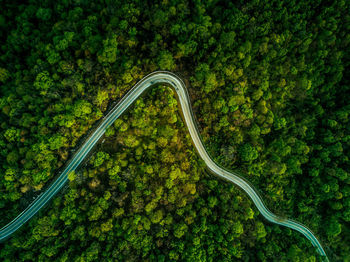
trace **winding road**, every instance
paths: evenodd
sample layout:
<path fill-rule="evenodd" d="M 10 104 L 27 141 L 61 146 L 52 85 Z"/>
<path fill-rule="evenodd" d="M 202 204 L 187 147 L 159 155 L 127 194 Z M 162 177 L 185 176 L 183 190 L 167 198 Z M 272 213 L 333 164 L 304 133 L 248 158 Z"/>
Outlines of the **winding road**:
<path fill-rule="evenodd" d="M 316 247 L 320 255 L 324 257 L 324 260 L 328 261 L 327 256 L 320 242 L 310 229 L 296 221 L 279 217 L 268 210 L 259 194 L 249 182 L 234 171 L 229 171 L 216 164 L 209 155 L 204 146 L 194 118 L 187 89 L 183 81 L 178 76 L 173 73 L 165 71 L 157 71 L 148 75 L 138 82 L 109 112 L 76 152 L 56 179 L 47 189 L 47 190 L 40 195 L 20 214 L 8 224 L 0 230 L 0 241 L 7 239 L 10 236 L 30 219 L 65 185 L 68 180 L 68 174 L 78 168 L 80 164 L 103 135 L 108 127 L 110 127 L 116 119 L 120 117 L 131 104 L 148 88 L 157 84 L 165 84 L 171 86 L 177 94 L 180 103 L 183 116 L 189 132 L 195 146 L 200 156 L 212 173 L 235 184 L 247 193 L 254 203 L 261 214 L 269 221 L 276 224 L 288 227 L 301 233 Z"/>

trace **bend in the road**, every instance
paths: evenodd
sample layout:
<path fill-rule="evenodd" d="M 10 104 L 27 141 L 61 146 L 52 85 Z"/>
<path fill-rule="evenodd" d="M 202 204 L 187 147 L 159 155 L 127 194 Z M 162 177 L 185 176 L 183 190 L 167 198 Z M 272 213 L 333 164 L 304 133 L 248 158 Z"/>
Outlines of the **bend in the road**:
<path fill-rule="evenodd" d="M 47 190 L 40 195 L 19 215 L 8 224 L 0 230 L 0 241 L 6 239 L 17 230 L 32 217 L 65 185 L 68 180 L 68 174 L 76 169 L 112 123 L 125 112 L 126 109 L 148 88 L 156 84 L 166 84 L 172 87 L 176 93 L 181 106 L 182 114 L 193 142 L 200 156 L 212 173 L 237 185 L 249 195 L 259 211 L 268 221 L 284 226 L 288 227 L 301 233 L 315 246 L 320 254 L 328 261 L 327 256 L 320 242 L 310 229 L 303 225 L 293 220 L 281 218 L 277 216 L 268 210 L 259 194 L 249 182 L 234 171 L 229 171 L 216 164 L 205 149 L 193 114 L 189 96 L 185 85 L 181 78 L 170 72 L 162 71 L 158 71 L 150 74 L 145 77 L 134 86 L 109 112 L 103 119 L 98 126 L 86 140 L 72 157 L 62 172 L 53 183 L 49 186 Z"/>

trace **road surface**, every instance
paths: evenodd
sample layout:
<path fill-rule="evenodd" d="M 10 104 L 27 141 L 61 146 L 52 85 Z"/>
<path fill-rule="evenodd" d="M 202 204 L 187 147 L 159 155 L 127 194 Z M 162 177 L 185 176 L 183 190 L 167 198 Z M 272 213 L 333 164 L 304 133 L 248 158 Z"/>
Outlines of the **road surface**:
<path fill-rule="evenodd" d="M 248 181 L 233 171 L 229 171 L 216 164 L 209 155 L 204 146 L 194 118 L 187 89 L 183 81 L 176 75 L 170 72 L 162 71 L 156 71 L 146 76 L 133 87 L 109 112 L 103 119 L 98 126 L 75 153 L 64 169 L 46 191 L 40 195 L 20 214 L 8 224 L 0 230 L 0 241 L 6 239 L 10 236 L 38 212 L 68 181 L 68 174 L 78 168 L 80 164 L 103 135 L 108 127 L 112 125 L 115 120 L 119 118 L 132 103 L 148 88 L 157 84 L 165 84 L 171 86 L 177 94 L 181 107 L 184 119 L 193 142 L 200 156 L 212 173 L 233 183 L 240 187 L 243 191 L 247 193 L 265 219 L 273 223 L 287 227 L 302 233 L 317 249 L 320 254 L 328 261 L 327 256 L 320 242 L 314 234 L 307 227 L 296 221 L 279 217 L 274 214 L 266 207 L 258 193 Z"/>

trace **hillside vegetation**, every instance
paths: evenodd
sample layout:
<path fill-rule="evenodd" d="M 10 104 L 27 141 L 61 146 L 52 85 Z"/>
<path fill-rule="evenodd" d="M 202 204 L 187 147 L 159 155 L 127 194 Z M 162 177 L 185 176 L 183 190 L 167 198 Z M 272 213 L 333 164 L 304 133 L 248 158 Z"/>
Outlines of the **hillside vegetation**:
<path fill-rule="evenodd" d="M 277 214 L 303 222 L 318 236 L 332 261 L 350 261 L 350 127 L 349 78 L 350 6 L 349 1 L 242 1 L 184 1 L 180 0 L 148 1 L 63 1 L 33 0 L 17 2 L 0 0 L 0 157 L 0 226 L 4 225 L 19 214 L 51 181 L 114 101 L 118 101 L 138 80 L 154 70 L 169 70 L 178 74 L 186 81 L 203 140 L 212 157 L 225 168 L 239 171 L 258 188 L 269 208 Z M 9 261 L 311 261 L 321 260 L 311 244 L 299 233 L 265 222 L 249 198 L 235 186 L 208 174 L 194 148 L 179 111 L 175 94 L 168 87 L 156 86 L 136 101 L 129 111 L 116 121 L 78 171 L 69 175 L 70 184 L 37 215 L 9 240 L 0 244 L 0 260 Z"/>

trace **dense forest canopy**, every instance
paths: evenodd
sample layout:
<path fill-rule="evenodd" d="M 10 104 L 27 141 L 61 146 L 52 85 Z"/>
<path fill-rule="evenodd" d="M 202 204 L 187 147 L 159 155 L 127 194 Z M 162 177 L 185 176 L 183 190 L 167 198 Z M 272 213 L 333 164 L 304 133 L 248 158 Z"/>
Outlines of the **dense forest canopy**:
<path fill-rule="evenodd" d="M 271 210 L 280 215 L 293 218 L 309 226 L 320 239 L 332 261 L 350 261 L 350 177 L 349 172 L 350 126 L 349 79 L 350 1 L 282 1 L 278 0 L 228 1 L 193 1 L 175 0 L 153 1 L 123 1 L 49 0 L 9 1 L 0 0 L 0 215 L 0 226 L 4 225 L 20 213 L 51 181 L 114 101 L 118 101 L 139 79 L 155 70 L 170 70 L 180 75 L 188 85 L 193 107 L 205 145 L 216 161 L 226 168 L 238 170 L 257 187 Z M 192 144 L 178 108 L 176 97 L 169 88 L 159 85 L 137 100 L 130 110 L 114 123 L 79 170 L 69 175 L 70 184 L 37 215 L 8 241 L 0 244 L 0 259 L 6 261 L 304 261 L 321 260 L 308 240 L 298 233 L 266 222 L 246 195 L 234 186 L 207 173 Z"/>

